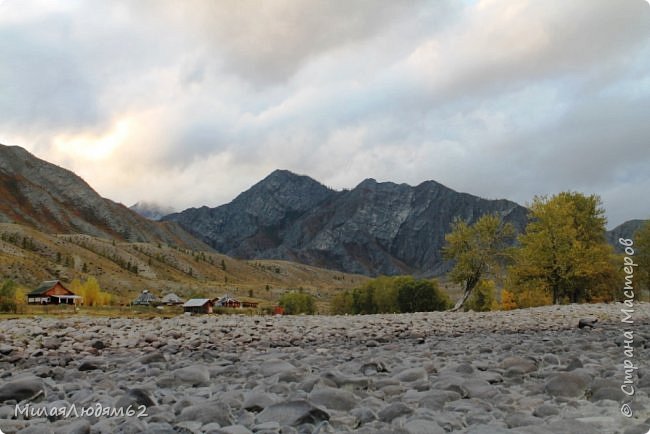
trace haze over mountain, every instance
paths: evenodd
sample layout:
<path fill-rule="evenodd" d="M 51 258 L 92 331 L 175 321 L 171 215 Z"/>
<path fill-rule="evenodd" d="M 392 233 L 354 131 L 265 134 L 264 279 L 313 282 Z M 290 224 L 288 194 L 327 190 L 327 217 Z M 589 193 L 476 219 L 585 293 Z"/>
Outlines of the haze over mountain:
<path fill-rule="evenodd" d="M 140 201 L 129 207 L 129 209 L 150 220 L 159 221 L 163 216 L 168 215 L 175 212 L 174 208 L 153 202 L 144 201 Z"/>
<path fill-rule="evenodd" d="M 46 233 L 79 233 L 104 238 L 136 242 L 153 242 L 158 241 L 196 249 L 209 248 L 172 222 L 159 223 L 148 220 L 122 205 L 102 197 L 96 192 L 82 179 L 70 171 L 39 159 L 20 147 L 0 145 L 0 223 L 17 223 L 34 228 Z"/>
<path fill-rule="evenodd" d="M 472 223 L 485 213 L 497 213 L 521 231 L 525 226 L 527 209 L 513 202 L 506 200 L 488 200 L 464 193 L 459 193 L 434 181 L 427 181 L 415 187 L 367 179 L 351 190 L 334 191 L 306 176 L 301 176 L 285 170 L 276 170 L 267 177 L 235 198 L 231 203 L 214 208 L 193 208 L 164 217 L 168 221 L 175 221 L 218 251 L 239 258 L 280 258 L 350 272 L 372 275 L 385 274 L 390 275 L 410 273 L 429 275 L 440 274 L 448 270 L 448 264 L 440 257 L 444 239 L 455 217 Z"/>

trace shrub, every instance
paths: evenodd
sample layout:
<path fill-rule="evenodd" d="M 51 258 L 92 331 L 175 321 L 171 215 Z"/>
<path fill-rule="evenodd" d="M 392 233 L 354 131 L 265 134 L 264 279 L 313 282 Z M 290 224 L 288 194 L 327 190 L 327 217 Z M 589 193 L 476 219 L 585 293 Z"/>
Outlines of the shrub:
<path fill-rule="evenodd" d="M 289 292 L 282 295 L 279 300 L 279 304 L 284 310 L 285 314 L 314 314 L 316 310 L 315 305 L 314 298 L 310 295 L 306 293 L 296 292 Z"/>

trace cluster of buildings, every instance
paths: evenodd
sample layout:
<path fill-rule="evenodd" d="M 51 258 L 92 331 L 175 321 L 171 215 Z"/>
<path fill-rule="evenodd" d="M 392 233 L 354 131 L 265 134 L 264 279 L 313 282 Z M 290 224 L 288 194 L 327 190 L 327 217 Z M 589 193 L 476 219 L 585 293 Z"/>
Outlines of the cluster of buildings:
<path fill-rule="evenodd" d="M 182 305 L 185 312 L 194 313 L 204 313 L 206 314 L 213 313 L 214 307 L 233 308 L 237 309 L 242 308 L 257 308 L 258 303 L 239 300 L 227 295 L 213 299 L 205 298 L 196 298 L 185 301 L 173 293 L 167 294 L 162 299 L 158 299 L 154 294 L 145 289 L 131 304 L 138 305 Z"/>
<path fill-rule="evenodd" d="M 212 313 L 215 307 L 232 308 L 257 308 L 258 303 L 246 301 L 241 301 L 228 295 L 213 299 L 201 298 L 190 299 L 186 301 L 182 299 L 174 293 L 170 293 L 161 298 L 157 297 L 148 290 L 144 290 L 131 304 L 136 305 L 157 306 L 166 305 L 170 306 L 179 305 L 183 305 L 184 312 L 195 313 L 203 313 L 207 314 Z M 34 291 L 27 294 L 27 300 L 29 304 L 57 305 L 64 304 L 72 304 L 76 305 L 81 304 L 83 300 L 81 296 L 75 294 L 67 288 L 58 280 L 43 281 Z"/>

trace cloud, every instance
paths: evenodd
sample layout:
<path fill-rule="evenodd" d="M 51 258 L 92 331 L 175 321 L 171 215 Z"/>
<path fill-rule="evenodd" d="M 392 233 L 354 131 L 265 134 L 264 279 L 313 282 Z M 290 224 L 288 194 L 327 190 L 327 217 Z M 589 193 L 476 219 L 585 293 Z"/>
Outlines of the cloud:
<path fill-rule="evenodd" d="M 104 195 L 128 204 L 141 200 L 155 200 L 180 208 L 225 203 L 276 168 L 284 168 L 307 174 L 335 188 L 349 188 L 367 177 L 416 184 L 431 178 L 456 189 L 489 197 L 505 197 L 526 203 L 536 194 L 572 189 L 602 194 L 613 221 L 650 215 L 650 207 L 628 199 L 650 181 L 647 121 L 643 118 L 650 108 L 650 8 L 644 1 L 522 1 L 488 0 L 464 2 L 363 1 L 348 3 L 320 1 L 229 2 L 113 1 L 52 3 L 33 1 L 0 4 L 0 67 L 0 142 L 26 147 L 46 159 L 74 170 Z"/>

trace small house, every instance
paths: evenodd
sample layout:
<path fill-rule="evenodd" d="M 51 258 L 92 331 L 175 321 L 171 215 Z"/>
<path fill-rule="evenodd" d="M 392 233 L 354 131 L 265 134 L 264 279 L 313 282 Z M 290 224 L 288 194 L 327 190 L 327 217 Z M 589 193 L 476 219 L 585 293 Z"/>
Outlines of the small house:
<path fill-rule="evenodd" d="M 184 303 L 184 301 L 178 296 L 174 293 L 170 293 L 166 295 L 161 299 L 161 303 L 162 303 L 169 306 L 174 305 L 180 305 Z"/>
<path fill-rule="evenodd" d="M 77 304 L 81 303 L 82 297 L 75 294 L 64 286 L 59 280 L 54 280 L 50 281 L 44 281 L 33 291 L 27 294 L 27 300 L 29 304 Z"/>
<path fill-rule="evenodd" d="M 233 308 L 240 308 L 242 303 L 238 300 L 228 295 L 225 295 L 215 300 L 215 305 L 220 307 Z"/>
<path fill-rule="evenodd" d="M 191 299 L 186 302 L 183 305 L 184 312 L 205 314 L 209 314 L 213 313 L 213 308 L 214 304 L 212 300 L 208 299 Z"/>
<path fill-rule="evenodd" d="M 232 308 L 257 308 L 258 304 L 259 303 L 247 301 L 241 301 L 232 297 L 228 295 L 225 295 L 220 298 L 215 299 L 214 304 L 219 307 Z"/>
<path fill-rule="evenodd" d="M 132 304 L 135 305 L 153 305 L 159 303 L 159 301 L 157 297 L 153 294 L 147 290 L 143 290 L 141 294 L 134 300 Z"/>

